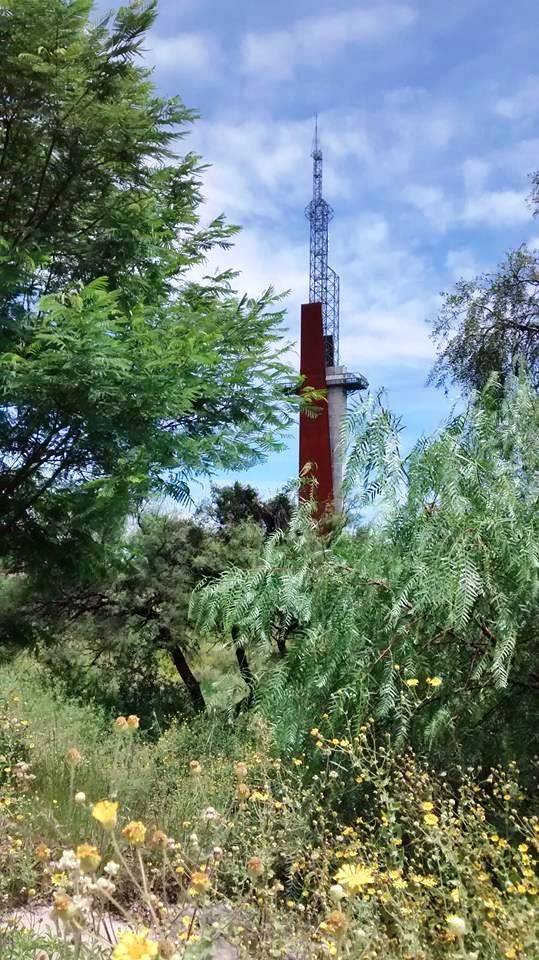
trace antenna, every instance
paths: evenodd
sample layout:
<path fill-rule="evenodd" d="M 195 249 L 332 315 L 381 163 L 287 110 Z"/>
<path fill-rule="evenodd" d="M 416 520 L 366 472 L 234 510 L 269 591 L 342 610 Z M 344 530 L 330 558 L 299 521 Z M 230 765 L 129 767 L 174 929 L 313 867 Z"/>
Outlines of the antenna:
<path fill-rule="evenodd" d="M 319 138 L 318 123 L 318 115 L 316 115 L 312 149 L 313 169 L 313 198 L 307 207 L 305 213 L 310 222 L 310 267 L 309 302 L 321 302 L 325 347 L 326 367 L 337 366 L 339 361 L 339 277 L 328 264 L 329 224 L 334 214 L 330 205 L 323 199 L 322 192 L 323 170 L 323 156 Z"/>
<path fill-rule="evenodd" d="M 320 148 L 318 132 L 318 113 L 315 116 L 315 129 L 313 139 L 311 156 L 314 158 L 320 152 Z"/>

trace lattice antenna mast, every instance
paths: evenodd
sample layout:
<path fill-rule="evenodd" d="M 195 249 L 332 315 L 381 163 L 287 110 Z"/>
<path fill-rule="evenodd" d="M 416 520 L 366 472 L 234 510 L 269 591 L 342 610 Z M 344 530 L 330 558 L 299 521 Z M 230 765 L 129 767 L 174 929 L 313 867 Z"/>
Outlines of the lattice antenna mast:
<path fill-rule="evenodd" d="M 330 205 L 322 197 L 323 177 L 323 157 L 318 134 L 318 123 L 316 119 L 312 150 L 313 166 L 313 198 L 306 209 L 306 216 L 310 222 L 310 271 L 309 302 L 321 302 L 322 310 L 325 344 L 326 366 L 336 366 L 339 362 L 339 277 L 328 264 L 328 247 L 329 223 L 334 214 Z"/>

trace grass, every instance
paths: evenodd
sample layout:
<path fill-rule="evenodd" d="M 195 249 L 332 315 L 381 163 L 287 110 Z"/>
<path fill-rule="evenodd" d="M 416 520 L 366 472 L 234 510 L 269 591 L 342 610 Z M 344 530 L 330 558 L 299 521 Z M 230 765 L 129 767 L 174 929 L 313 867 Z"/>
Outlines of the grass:
<path fill-rule="evenodd" d="M 69 960 L 72 955 L 72 948 L 61 940 L 47 936 L 37 934 L 29 930 L 5 930 L 0 932 L 0 955 L 3 960 Z"/>
<path fill-rule="evenodd" d="M 288 762 L 273 756 L 267 725 L 256 715 L 232 725 L 219 715 L 173 726 L 153 743 L 136 731 L 120 733 L 99 709 L 70 701 L 49 686 L 37 663 L 23 656 L 0 670 L 0 697 L 4 702 L 0 725 L 3 772 L 0 784 L 0 891 L 5 905 L 43 903 L 54 908 L 62 927 L 76 942 L 58 957 L 75 958 L 78 923 L 93 925 L 108 903 L 113 912 L 126 912 L 133 931 L 146 924 L 164 959 L 201 956 L 219 931 L 238 947 L 241 957 L 268 958 L 298 953 L 315 957 L 340 956 L 360 960 L 525 960 L 539 956 L 539 916 L 538 895 L 539 820 L 520 783 L 518 770 L 456 771 L 442 779 L 410 753 L 397 756 L 379 740 L 371 723 L 341 739 L 334 737 L 326 717 L 312 733 L 312 752 Z M 56 865 L 63 852 L 82 844 L 96 847 L 97 875 L 78 866 Z M 106 798 L 119 803 L 117 828 L 108 833 L 92 815 L 93 804 Z M 34 956 L 38 948 L 30 935 L 16 933 L 9 944 L 14 960 Z M 120 867 L 111 894 L 104 866 L 111 857 Z M 111 950 L 97 941 L 86 957 L 111 956 Z M 139 960 L 154 960 L 142 947 Z M 101 875 L 105 892 L 93 888 Z"/>

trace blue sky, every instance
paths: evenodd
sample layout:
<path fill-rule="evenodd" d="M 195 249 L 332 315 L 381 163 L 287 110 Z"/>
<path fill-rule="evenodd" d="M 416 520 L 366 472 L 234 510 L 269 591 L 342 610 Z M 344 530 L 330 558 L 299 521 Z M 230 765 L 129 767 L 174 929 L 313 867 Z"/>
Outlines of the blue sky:
<path fill-rule="evenodd" d="M 525 241 L 539 246 L 539 222 L 533 220 L 526 202 L 529 173 L 539 166 L 539 69 L 536 64 L 539 32 L 536 0 L 402 0 L 335 0 L 332 4 L 309 0 L 161 0 L 159 18 L 148 44 L 146 59 L 155 65 L 155 80 L 162 93 L 177 93 L 201 114 L 188 144 L 213 165 L 205 177 L 206 217 L 222 212 L 244 228 L 232 252 L 215 257 L 207 266 L 240 269 L 239 289 L 255 295 L 269 284 L 292 291 L 286 302 L 291 340 L 298 338 L 299 306 L 308 292 L 308 226 L 303 213 L 311 191 L 310 152 L 314 114 L 318 112 L 325 167 L 325 195 L 336 211 L 330 235 L 330 262 L 341 276 L 341 358 L 348 368 L 365 374 L 374 388 L 386 386 L 393 409 L 404 417 L 407 443 L 438 426 L 450 408 L 450 399 L 424 384 L 434 357 L 427 319 L 436 315 L 441 291 L 449 289 L 456 280 L 495 267 L 507 250 Z M 297 471 L 296 439 L 291 433 L 287 451 L 240 477 L 267 493 L 280 485 Z"/>

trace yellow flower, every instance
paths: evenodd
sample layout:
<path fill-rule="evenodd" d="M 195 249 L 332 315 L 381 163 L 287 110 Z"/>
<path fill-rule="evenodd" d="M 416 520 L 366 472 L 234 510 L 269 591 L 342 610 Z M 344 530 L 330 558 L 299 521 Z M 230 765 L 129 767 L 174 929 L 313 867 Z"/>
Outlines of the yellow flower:
<path fill-rule="evenodd" d="M 437 676 L 433 676 L 435 677 L 427 677 L 426 679 L 426 683 L 431 686 L 436 688 L 442 685 L 443 681 L 441 677 Z"/>
<path fill-rule="evenodd" d="M 54 894 L 53 901 L 53 914 L 60 919 L 65 919 L 71 910 L 73 905 L 72 897 L 64 893 Z"/>
<path fill-rule="evenodd" d="M 438 816 L 433 813 L 427 813 L 423 818 L 424 823 L 428 826 L 435 826 L 438 824 L 439 820 Z"/>
<path fill-rule="evenodd" d="M 188 891 L 191 896 L 194 896 L 206 893 L 209 889 L 211 885 L 211 882 L 209 877 L 205 870 L 198 870 L 191 874 L 189 890 Z"/>
<path fill-rule="evenodd" d="M 101 861 L 101 857 L 96 847 L 89 844 L 81 844 L 76 849 L 76 856 L 80 861 L 83 872 L 88 873 L 95 872 Z"/>
<path fill-rule="evenodd" d="M 348 891 L 353 894 L 359 892 L 365 887 L 374 883 L 374 875 L 371 868 L 362 866 L 358 864 L 347 864 L 340 868 L 335 876 L 335 880 L 343 886 Z"/>
<path fill-rule="evenodd" d="M 425 812 L 429 812 L 433 811 L 434 807 L 433 803 L 429 801 L 425 801 L 421 803 L 421 809 Z"/>
<path fill-rule="evenodd" d="M 118 716 L 114 722 L 114 726 L 117 730 L 122 732 L 126 732 L 128 728 L 127 718 L 124 716 Z"/>
<path fill-rule="evenodd" d="M 131 821 L 122 829 L 122 835 L 132 846 L 139 846 L 144 845 L 146 833 L 146 827 L 141 821 Z"/>
<path fill-rule="evenodd" d="M 332 935 L 338 938 L 345 934 L 347 926 L 347 920 L 345 914 L 340 910 L 333 910 L 327 917 L 325 921 L 325 929 Z"/>
<path fill-rule="evenodd" d="M 44 842 L 40 842 L 35 849 L 35 855 L 38 860 L 42 862 L 49 860 L 51 855 L 51 850 Z"/>
<path fill-rule="evenodd" d="M 102 800 L 95 804 L 92 810 L 92 815 L 102 826 L 106 830 L 113 830 L 117 823 L 117 814 L 119 803 L 106 800 Z"/>
<path fill-rule="evenodd" d="M 518 845 L 518 849 L 521 853 L 525 853 L 529 850 L 528 844 L 524 843 L 522 843 Z"/>
<path fill-rule="evenodd" d="M 138 730 L 140 722 L 138 715 L 128 715 L 126 722 L 129 730 Z"/>
<path fill-rule="evenodd" d="M 158 943 L 149 937 L 147 930 L 142 930 L 136 934 L 128 930 L 122 934 L 112 953 L 112 960 L 152 960 L 157 957 L 158 949 Z"/>
<path fill-rule="evenodd" d="M 410 688 L 413 688 L 418 686 L 420 681 L 416 678 L 409 678 L 405 680 L 405 684 Z"/>

